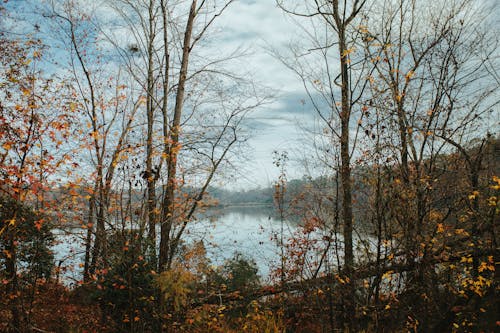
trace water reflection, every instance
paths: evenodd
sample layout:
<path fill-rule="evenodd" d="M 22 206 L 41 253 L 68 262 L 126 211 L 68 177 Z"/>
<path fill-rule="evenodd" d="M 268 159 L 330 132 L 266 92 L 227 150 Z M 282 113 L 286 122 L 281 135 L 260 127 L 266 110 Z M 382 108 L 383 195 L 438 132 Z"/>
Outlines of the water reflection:
<path fill-rule="evenodd" d="M 266 207 L 234 207 L 230 209 L 225 209 L 216 215 L 212 215 L 212 218 L 205 218 L 198 222 L 191 224 L 189 231 L 188 240 L 202 239 L 207 249 L 207 253 L 213 264 L 218 265 L 223 264 L 224 260 L 231 258 L 237 250 L 246 256 L 255 260 L 258 266 L 261 277 L 266 278 L 269 273 L 270 266 L 277 262 L 278 258 L 278 247 L 276 243 L 273 239 L 273 234 L 279 233 L 281 229 L 281 223 L 279 219 L 275 217 L 272 208 Z M 284 231 L 285 235 L 290 235 L 295 227 L 284 220 Z"/>
<path fill-rule="evenodd" d="M 251 207 L 235 207 L 212 210 L 206 212 L 195 221 L 189 224 L 185 232 L 185 241 L 190 242 L 202 240 L 207 250 L 207 255 L 213 265 L 222 265 L 226 259 L 230 259 L 237 251 L 252 259 L 257 263 L 259 270 L 259 275 L 266 281 L 271 266 L 278 262 L 278 246 L 273 239 L 273 234 L 277 235 L 281 229 L 281 222 L 275 215 L 272 207 L 258 206 Z M 87 230 L 76 228 L 66 232 L 61 230 L 55 231 L 57 242 L 53 248 L 56 260 L 56 265 L 60 265 L 61 275 L 69 284 L 82 278 L 82 264 L 84 256 L 84 238 Z M 290 235 L 296 227 L 284 221 L 284 235 Z"/>

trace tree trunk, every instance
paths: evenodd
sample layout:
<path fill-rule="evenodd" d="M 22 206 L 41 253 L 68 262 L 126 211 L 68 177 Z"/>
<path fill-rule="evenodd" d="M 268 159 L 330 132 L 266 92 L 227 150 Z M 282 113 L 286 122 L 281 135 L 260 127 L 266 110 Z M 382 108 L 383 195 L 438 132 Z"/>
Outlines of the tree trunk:
<path fill-rule="evenodd" d="M 148 242 L 149 252 L 155 260 L 156 256 L 156 222 L 157 218 L 156 199 L 156 175 L 153 171 L 153 142 L 154 120 L 154 75 L 153 71 L 154 43 L 155 34 L 154 29 L 154 0 L 150 0 L 149 7 L 149 34 L 147 55 L 148 59 L 147 78 L 147 94 L 146 101 L 147 123 L 146 161 L 146 170 L 144 176 L 147 183 L 147 202 L 146 206 L 148 219 Z"/>
<path fill-rule="evenodd" d="M 339 39 L 339 53 L 341 61 L 341 78 L 342 82 L 341 91 L 341 112 L 340 116 L 341 124 L 340 151 L 341 149 L 341 176 L 342 192 L 343 196 L 342 201 L 343 230 L 344 244 L 344 265 L 343 274 L 347 277 L 345 302 L 346 306 L 345 313 L 346 317 L 345 322 L 349 331 L 352 327 L 352 319 L 355 315 L 354 296 L 354 291 L 352 277 L 354 263 L 353 242 L 353 223 L 352 200 L 352 194 L 351 173 L 349 143 L 350 139 L 349 132 L 351 109 L 349 78 L 349 74 L 346 39 L 344 26 L 340 26 L 338 35 Z"/>
<path fill-rule="evenodd" d="M 83 281 L 88 282 L 90 278 L 90 264 L 91 256 L 92 236 L 94 228 L 95 200 L 94 193 L 89 200 L 89 206 L 87 226 L 87 233 L 85 243 L 84 271 L 83 276 Z"/>
<path fill-rule="evenodd" d="M 184 40 L 181 65 L 180 74 L 178 82 L 173 121 L 170 133 L 170 147 L 167 159 L 167 168 L 168 172 L 166 190 L 164 195 L 163 208 L 163 221 L 161 227 L 160 252 L 159 261 L 159 270 L 162 271 L 169 269 L 171 265 L 173 255 L 176 249 L 170 247 L 173 245 L 170 239 L 170 235 L 175 219 L 175 192 L 177 185 L 176 175 L 177 169 L 177 158 L 180 148 L 179 139 L 181 118 L 183 106 L 186 80 L 189 61 L 190 50 L 193 25 L 196 14 L 196 5 L 197 1 L 193 0 L 191 6 L 184 34 Z"/>
<path fill-rule="evenodd" d="M 102 265 L 105 260 L 105 244 L 106 240 L 105 223 L 105 209 L 104 198 L 102 192 L 102 186 L 99 190 L 100 193 L 99 198 L 99 202 L 97 206 L 96 227 L 94 246 L 92 253 L 92 257 L 91 264 L 89 270 L 89 274 L 94 274 L 98 267 L 102 266 Z M 98 177 L 100 181 L 102 182 L 102 177 Z"/>

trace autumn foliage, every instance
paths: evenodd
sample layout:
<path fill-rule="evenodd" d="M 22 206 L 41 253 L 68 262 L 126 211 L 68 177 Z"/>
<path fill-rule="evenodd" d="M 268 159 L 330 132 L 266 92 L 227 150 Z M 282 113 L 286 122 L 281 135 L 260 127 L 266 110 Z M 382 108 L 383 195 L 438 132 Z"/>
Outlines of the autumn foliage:
<path fill-rule="evenodd" d="M 276 1 L 282 11 L 326 29 L 325 46 L 319 32 L 308 35 L 314 44 L 292 48 L 291 59 L 276 55 L 300 77 L 319 118 L 321 130 L 312 134 L 312 155 L 306 155 L 306 166 L 313 166 L 313 176 L 287 181 L 288 154 L 276 152 L 275 163 L 281 173 L 271 190 L 265 189 L 280 224 L 269 237 L 278 255 L 266 278 L 258 270 L 259 259 L 238 251 L 217 266 L 207 253 L 208 241 L 189 234 L 189 228 L 217 203 L 208 196 L 211 184 L 238 154 L 246 141 L 244 119 L 252 111 L 270 100 L 253 82 L 226 71 L 222 64 L 240 57 L 236 54 L 203 62 L 211 27 L 233 1 L 186 1 L 172 9 L 166 0 L 144 2 L 122 1 L 127 10 L 110 7 L 117 16 L 115 26 L 100 26 L 99 15 L 77 1 L 49 1 L 40 5 L 42 27 L 36 24 L 33 32 L 8 31 L 7 23 L 0 23 L 0 332 L 458 332 L 498 332 L 499 285 L 500 143 L 498 123 L 490 124 L 498 113 L 497 39 L 487 43 L 484 22 L 467 14 L 475 6 L 468 0 L 456 1 L 451 7 L 418 19 L 416 11 L 423 0 L 373 1 L 373 20 L 366 1 L 316 1 L 317 6 L 289 6 L 285 1 Z M 82 245 L 79 253 L 55 253 L 63 237 Z M 4 0 L 0 15 L 29 24 L 13 16 L 15 5 Z M 112 34 L 121 24 L 127 28 L 127 46 Z M 60 44 L 50 40 L 46 29 L 57 31 Z M 286 233 L 288 221 L 295 223 L 291 233 Z"/>

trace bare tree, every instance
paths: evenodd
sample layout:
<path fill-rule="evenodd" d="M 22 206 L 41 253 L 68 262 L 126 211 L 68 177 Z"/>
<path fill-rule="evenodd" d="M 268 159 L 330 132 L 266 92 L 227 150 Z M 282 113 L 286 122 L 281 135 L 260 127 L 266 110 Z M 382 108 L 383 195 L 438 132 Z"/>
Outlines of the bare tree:
<path fill-rule="evenodd" d="M 110 208 L 114 180 L 117 168 L 122 160 L 127 159 L 127 153 L 131 153 L 129 135 L 134 126 L 135 117 L 137 112 L 143 103 L 143 99 L 134 95 L 124 83 L 127 79 L 118 68 L 115 72 L 104 72 L 102 62 L 105 54 L 101 54 L 96 36 L 98 29 L 88 8 L 78 6 L 74 1 L 52 1 L 44 14 L 48 18 L 60 29 L 62 42 L 68 46 L 70 72 L 72 76 L 74 93 L 77 98 L 73 103 L 74 107 L 82 110 L 83 116 L 80 120 L 83 128 L 88 127 L 90 132 L 79 131 L 83 136 L 77 149 L 88 149 L 94 170 L 91 176 L 96 178 L 88 190 L 89 194 L 87 232 L 85 245 L 84 280 L 86 281 L 95 273 L 96 269 L 103 267 L 107 257 L 106 224 L 111 225 L 107 215 Z"/>
<path fill-rule="evenodd" d="M 454 140 L 469 142 L 475 136 L 485 136 L 487 124 L 481 119 L 500 103 L 494 92 L 499 88 L 487 66 L 496 62 L 497 37 L 487 35 L 483 22 L 487 20 L 487 10 L 473 1 L 458 1 L 446 4 L 415 0 L 403 1 L 382 1 L 372 7 L 372 16 L 367 19 L 363 40 L 366 55 L 376 67 L 370 79 L 370 89 L 367 99 L 370 112 L 378 117 L 366 118 L 362 125 L 366 132 L 386 158 L 387 178 L 384 182 L 389 190 L 382 195 L 376 188 L 376 212 L 381 205 L 387 207 L 383 216 L 376 214 L 378 222 L 389 223 L 402 233 L 402 238 L 395 237 L 391 258 L 401 249 L 408 273 L 399 275 L 405 282 L 407 292 L 415 297 L 408 299 L 408 307 L 417 305 L 422 292 L 440 293 L 430 286 L 435 284 L 436 272 L 428 267 L 432 259 L 439 255 L 434 248 L 431 241 L 443 224 L 452 224 L 453 214 L 463 208 L 454 205 L 450 193 L 443 193 L 440 185 L 446 183 L 449 168 L 442 163 L 443 155 L 457 149 L 463 156 L 469 169 L 471 189 L 477 188 L 484 141 L 479 146 L 479 153 L 473 159 L 468 151 Z M 423 327 L 429 327 L 426 318 L 417 318 Z M 391 233 L 384 232 L 384 238 L 392 239 Z M 382 264 L 378 250 L 377 265 Z M 421 8 L 428 8 L 428 13 L 422 14 Z M 478 234 L 474 228 L 470 234 Z M 385 206 L 388 199 L 392 204 Z"/>
<path fill-rule="evenodd" d="M 198 55 L 212 25 L 233 0 L 210 3 L 206 1 L 190 1 L 188 7 L 186 2 L 152 1 L 142 2 L 120 1 L 124 5 L 117 9 L 132 37 L 124 47 L 115 37 L 113 42 L 122 56 L 125 64 L 136 79 L 139 86 L 147 92 L 147 141 L 145 178 L 147 182 L 147 215 L 149 219 L 149 236 L 151 244 L 156 244 L 155 225 L 160 223 L 160 243 L 158 265 L 160 271 L 170 269 L 187 224 L 192 220 L 208 186 L 220 168 L 226 161 L 234 148 L 245 140 L 239 132 L 242 128 L 242 120 L 248 112 L 268 100 L 252 82 L 225 69 L 224 63 L 242 57 L 243 53 L 237 50 L 229 55 L 214 59 L 203 59 Z M 183 199 L 182 187 L 191 181 L 195 181 L 197 190 Z"/>
<path fill-rule="evenodd" d="M 399 140 L 392 147 L 398 147 L 396 159 L 399 163 L 400 176 L 404 184 L 412 187 L 416 194 L 415 220 L 410 222 L 407 215 L 403 223 L 407 229 L 407 244 L 409 251 L 415 254 L 415 233 L 419 235 L 428 211 L 425 198 L 428 187 L 425 177 L 433 173 L 436 166 L 435 159 L 445 150 L 445 143 L 437 138 L 441 137 L 450 142 L 453 135 L 463 134 L 478 124 L 479 117 L 499 102 L 495 99 L 489 98 L 496 89 L 487 83 L 486 59 L 490 58 L 495 48 L 486 47 L 477 52 L 473 50 L 484 43 L 484 37 L 479 31 L 477 13 L 481 10 L 469 1 L 459 1 L 454 6 L 433 4 L 416 1 L 390 2 L 381 3 L 382 12 L 380 18 L 368 23 L 372 24 L 374 30 L 366 31 L 365 40 L 369 57 L 375 65 L 376 75 L 370 78 L 374 82 L 371 92 L 372 104 L 382 110 L 388 115 L 385 126 L 399 134 Z M 434 9 L 429 16 L 417 17 L 417 11 L 424 6 Z M 471 90 L 471 83 L 480 88 L 475 91 Z M 475 102 L 471 102 L 473 95 Z"/>
<path fill-rule="evenodd" d="M 326 129 L 339 140 L 340 148 L 340 178 L 342 193 L 342 221 L 344 241 L 344 266 L 341 270 L 350 282 L 354 267 L 353 236 L 352 183 L 351 178 L 351 161 L 356 135 L 352 136 L 353 124 L 356 110 L 366 86 L 365 79 L 368 67 L 366 61 L 356 55 L 356 43 L 361 36 L 358 30 L 361 20 L 361 12 L 367 1 L 326 1 L 316 0 L 308 4 L 301 1 L 288 2 L 277 1 L 278 5 L 286 12 L 311 23 L 311 28 L 305 28 L 313 44 L 304 50 L 295 50 L 293 63 L 284 59 L 284 63 L 299 75 L 319 116 L 323 119 Z M 346 300 L 347 313 L 352 313 L 354 308 L 354 290 L 349 281 Z M 320 69 L 314 69 L 315 64 L 307 67 L 308 55 L 316 55 L 320 60 Z M 350 327 L 349 321 L 346 317 L 346 322 Z"/>

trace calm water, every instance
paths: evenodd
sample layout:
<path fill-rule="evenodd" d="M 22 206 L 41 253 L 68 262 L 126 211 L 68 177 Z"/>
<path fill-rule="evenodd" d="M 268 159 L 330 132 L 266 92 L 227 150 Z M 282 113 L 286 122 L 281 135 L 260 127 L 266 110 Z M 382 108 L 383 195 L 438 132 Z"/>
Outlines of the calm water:
<path fill-rule="evenodd" d="M 186 230 L 184 239 L 188 242 L 202 240 L 207 250 L 207 254 L 213 265 L 222 265 L 226 259 L 233 257 L 234 253 L 238 251 L 249 258 L 254 259 L 258 266 L 260 275 L 265 282 L 271 268 L 279 260 L 277 243 L 273 239 L 273 234 L 279 234 L 281 229 L 281 222 L 273 216 L 272 209 L 264 207 L 239 207 L 212 211 L 192 223 Z M 54 247 L 56 265 L 60 264 L 62 270 L 61 274 L 70 284 L 81 279 L 82 268 L 79 264 L 83 262 L 84 252 L 83 240 L 86 230 L 74 229 L 67 233 L 60 230 L 56 231 L 58 242 Z M 290 223 L 284 222 L 284 235 L 290 235 L 295 227 Z"/>

